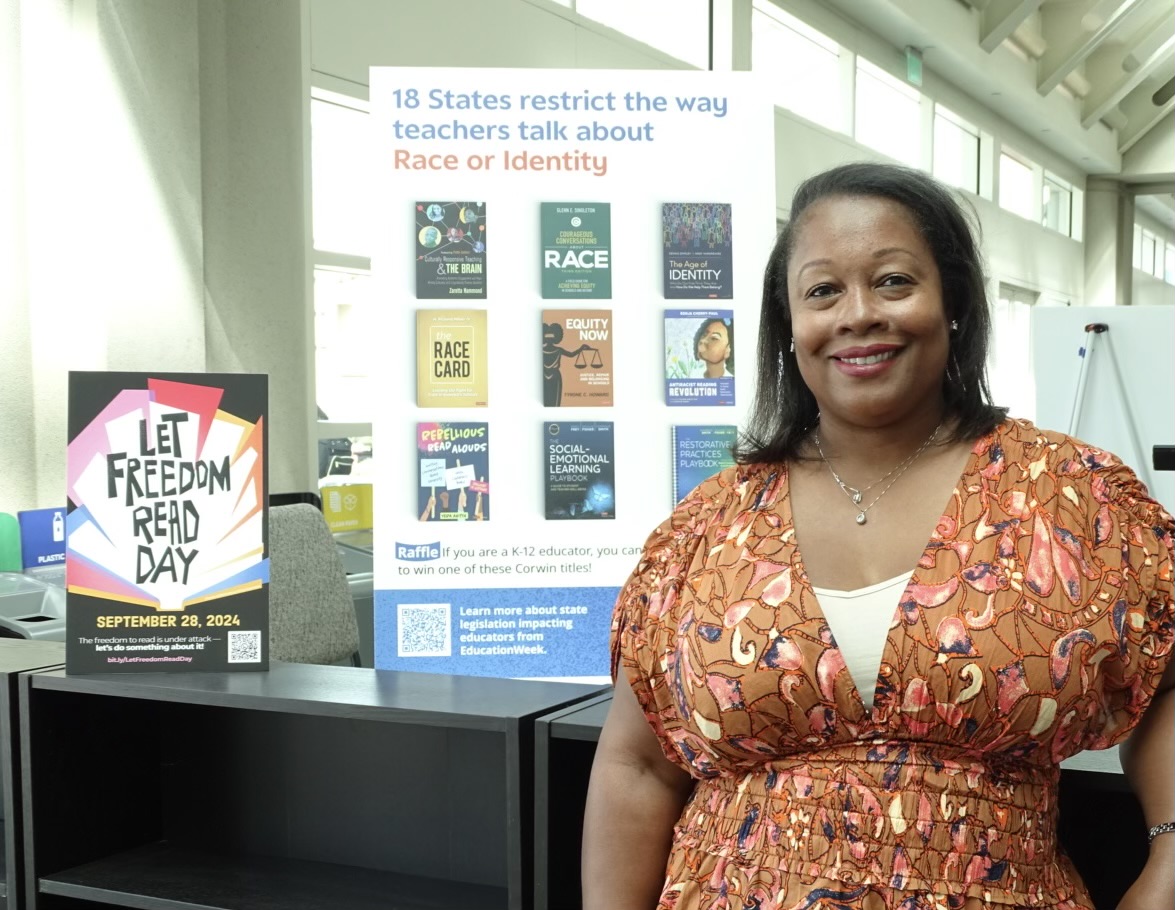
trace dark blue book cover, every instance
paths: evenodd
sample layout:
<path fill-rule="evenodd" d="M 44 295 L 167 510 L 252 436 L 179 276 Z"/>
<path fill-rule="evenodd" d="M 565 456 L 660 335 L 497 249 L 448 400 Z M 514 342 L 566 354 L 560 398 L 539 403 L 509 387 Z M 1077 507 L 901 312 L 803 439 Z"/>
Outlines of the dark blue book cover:
<path fill-rule="evenodd" d="M 674 503 L 680 502 L 691 490 L 707 478 L 735 463 L 731 450 L 737 438 L 737 427 L 733 425 L 699 425 L 695 426 L 673 426 L 671 430 L 673 453 L 672 472 Z"/>
<path fill-rule="evenodd" d="M 615 510 L 614 423 L 606 421 L 562 421 L 544 423 L 545 518 L 551 520 L 614 519 Z"/>

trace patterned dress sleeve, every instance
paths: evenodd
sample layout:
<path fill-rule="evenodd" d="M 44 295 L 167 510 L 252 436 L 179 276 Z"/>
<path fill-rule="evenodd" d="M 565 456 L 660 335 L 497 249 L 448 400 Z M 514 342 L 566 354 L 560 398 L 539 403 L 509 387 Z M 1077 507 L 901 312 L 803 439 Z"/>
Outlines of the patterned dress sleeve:
<path fill-rule="evenodd" d="M 621 590 L 614 611 L 611 630 L 611 674 L 615 682 L 623 673 L 634 692 L 667 758 L 689 770 L 689 765 L 675 748 L 664 726 L 676 710 L 662 681 L 664 660 L 673 637 L 672 610 L 695 554 L 705 538 L 706 531 L 720 507 L 729 479 L 724 472 L 693 490 L 647 539 L 636 567 Z"/>
<path fill-rule="evenodd" d="M 1111 458 L 1108 464 L 1093 463 L 1092 492 L 1096 508 L 1090 531 L 1093 548 L 1102 554 L 1108 570 L 1103 578 L 1103 591 L 1112 595 L 1108 597 L 1113 647 L 1101 663 L 1104 721 L 1086 746 L 1094 749 L 1107 748 L 1124 740 L 1139 721 L 1151 701 L 1172 655 L 1175 636 L 1175 592 L 1173 586 L 1173 545 L 1175 526 L 1171 515 L 1149 496 L 1145 486 L 1131 470 Z"/>

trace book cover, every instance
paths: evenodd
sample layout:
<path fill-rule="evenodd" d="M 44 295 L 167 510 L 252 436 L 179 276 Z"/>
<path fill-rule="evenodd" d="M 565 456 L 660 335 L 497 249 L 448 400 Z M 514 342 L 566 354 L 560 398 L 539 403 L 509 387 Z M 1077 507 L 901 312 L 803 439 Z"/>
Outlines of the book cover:
<path fill-rule="evenodd" d="M 735 402 L 734 360 L 735 356 L 733 310 L 685 310 L 666 309 L 664 319 L 666 402 L 670 406 L 733 406 Z"/>
<path fill-rule="evenodd" d="M 486 270 L 486 208 L 483 202 L 457 202 L 423 201 L 415 203 L 416 298 L 421 299 L 484 299 L 487 295 Z"/>
<path fill-rule="evenodd" d="M 737 439 L 737 427 L 733 425 L 674 425 L 671 429 L 673 459 L 672 464 L 672 479 L 674 503 L 678 503 L 703 480 L 735 463 L 731 450 Z"/>
<path fill-rule="evenodd" d="M 563 203 L 541 203 L 542 299 L 571 298 L 610 299 L 612 295 L 610 260 L 610 203 Z"/>
<path fill-rule="evenodd" d="M 608 310 L 542 310 L 543 405 L 547 407 L 613 406 L 612 312 Z"/>
<path fill-rule="evenodd" d="M 421 522 L 484 521 L 490 518 L 489 459 L 489 441 L 488 424 L 479 422 L 422 422 L 417 424 L 418 473 L 418 517 Z"/>
<path fill-rule="evenodd" d="M 615 519 L 614 423 L 601 421 L 547 422 L 544 426 L 545 502 L 545 518 L 551 520 Z"/>
<path fill-rule="evenodd" d="M 417 387 L 416 402 L 418 407 L 486 407 L 488 403 L 487 314 L 485 310 L 460 309 L 446 310 L 422 310 L 417 311 L 416 335 L 417 347 Z"/>
<path fill-rule="evenodd" d="M 65 517 L 67 614 L 66 627 L 66 668 L 69 673 L 149 671 L 256 670 L 268 669 L 269 575 L 267 512 L 267 379 L 266 375 L 70 372 L 68 386 L 67 513 Z"/>
<path fill-rule="evenodd" d="M 733 295 L 731 205 L 724 203 L 664 203 L 662 207 L 664 295 L 666 299 L 730 299 Z"/>

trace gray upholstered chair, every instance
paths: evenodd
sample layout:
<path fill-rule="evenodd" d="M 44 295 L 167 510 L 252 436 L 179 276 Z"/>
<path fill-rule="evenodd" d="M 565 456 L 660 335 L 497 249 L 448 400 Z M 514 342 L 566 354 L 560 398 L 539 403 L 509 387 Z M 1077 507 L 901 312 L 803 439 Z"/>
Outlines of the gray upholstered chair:
<path fill-rule="evenodd" d="M 270 593 L 270 657 L 274 660 L 299 663 L 358 665 L 359 636 L 353 601 L 339 552 L 322 513 L 309 503 L 269 507 Z"/>

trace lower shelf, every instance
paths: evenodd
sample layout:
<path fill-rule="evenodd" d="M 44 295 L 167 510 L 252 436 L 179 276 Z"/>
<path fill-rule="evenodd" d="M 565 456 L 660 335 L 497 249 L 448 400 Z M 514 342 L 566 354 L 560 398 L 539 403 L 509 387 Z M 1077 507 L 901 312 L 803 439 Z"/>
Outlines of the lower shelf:
<path fill-rule="evenodd" d="M 459 883 L 332 864 L 254 856 L 224 856 L 155 843 L 39 878 L 38 889 L 41 893 L 144 910 L 392 910 L 507 910 L 507 888 Z"/>

